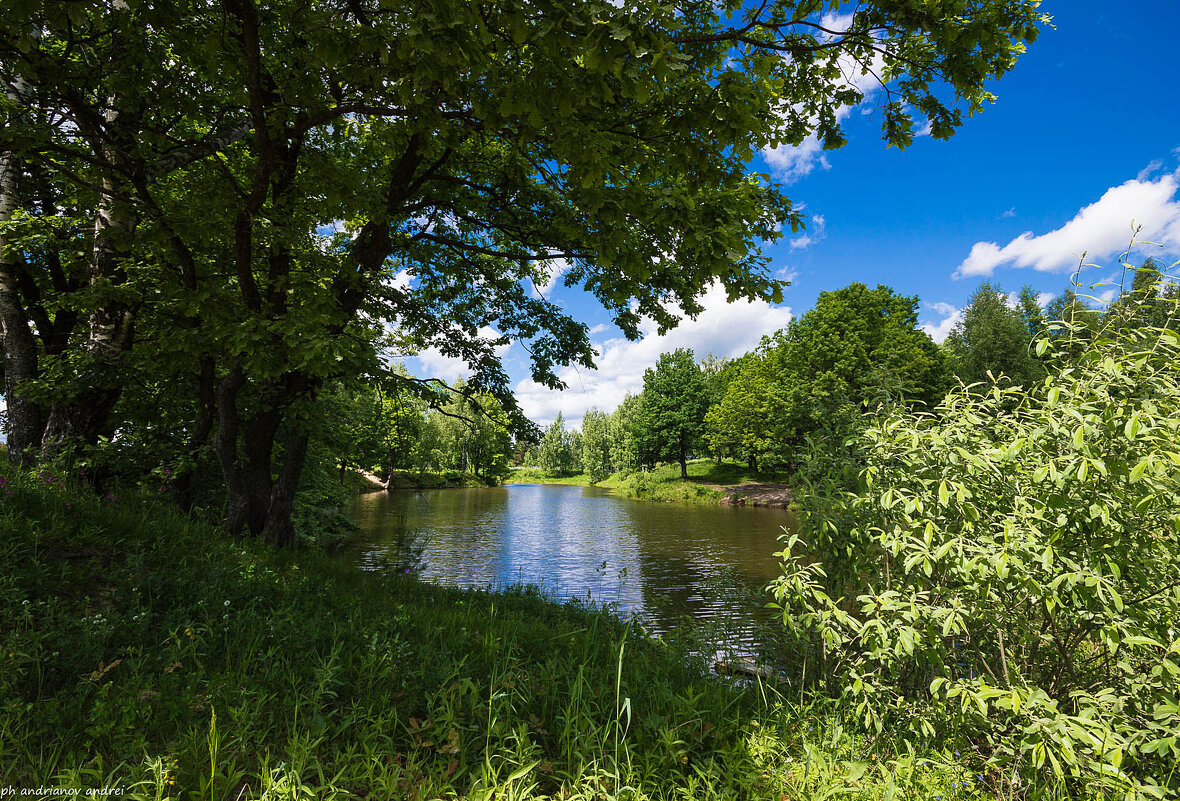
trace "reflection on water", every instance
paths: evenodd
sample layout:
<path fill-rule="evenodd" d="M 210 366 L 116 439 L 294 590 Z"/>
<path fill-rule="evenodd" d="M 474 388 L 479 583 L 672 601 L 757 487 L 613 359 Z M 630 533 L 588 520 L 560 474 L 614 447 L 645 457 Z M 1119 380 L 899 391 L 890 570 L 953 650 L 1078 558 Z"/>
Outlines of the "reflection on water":
<path fill-rule="evenodd" d="M 364 570 L 414 570 L 425 580 L 468 587 L 494 587 L 517 583 L 534 584 L 560 598 L 583 597 L 601 604 L 616 604 L 623 615 L 637 615 L 653 631 L 665 631 L 685 615 L 700 620 L 738 619 L 733 590 L 741 587 L 757 591 L 778 573 L 778 538 L 791 515 L 781 510 L 718 507 L 642 502 L 618 498 L 599 488 L 551 485 L 511 485 L 506 487 L 361 494 L 355 499 L 350 514 L 364 532 L 348 553 Z"/>

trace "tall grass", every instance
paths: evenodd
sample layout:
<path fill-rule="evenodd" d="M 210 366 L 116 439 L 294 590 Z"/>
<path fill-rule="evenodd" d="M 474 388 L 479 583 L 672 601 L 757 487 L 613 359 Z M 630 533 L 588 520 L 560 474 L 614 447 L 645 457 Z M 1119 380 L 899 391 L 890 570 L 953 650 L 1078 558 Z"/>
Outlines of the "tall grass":
<path fill-rule="evenodd" d="M 0 787 L 121 791 L 124 799 L 474 798 L 651 799 L 827 798 L 835 794 L 854 799 L 988 797 L 1011 790 L 998 776 L 973 777 L 971 754 L 897 752 L 888 738 L 867 739 L 850 728 L 839 709 L 778 686 L 737 687 L 705 674 L 700 661 L 669 641 L 654 640 L 599 609 L 553 602 L 529 588 L 493 593 L 447 589 L 396 576 L 363 574 L 316 552 L 276 552 L 247 541 L 233 541 L 142 496 L 88 498 L 50 477 L 0 472 L 0 753 Z"/>

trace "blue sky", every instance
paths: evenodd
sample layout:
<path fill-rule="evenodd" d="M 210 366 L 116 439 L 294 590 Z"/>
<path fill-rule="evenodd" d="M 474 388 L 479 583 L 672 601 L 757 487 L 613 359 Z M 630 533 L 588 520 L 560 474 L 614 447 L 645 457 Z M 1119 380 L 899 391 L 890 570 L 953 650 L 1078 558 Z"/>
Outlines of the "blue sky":
<path fill-rule="evenodd" d="M 1055 29 L 1046 29 L 1012 71 L 992 87 L 998 101 L 967 121 L 949 142 L 920 137 L 905 151 L 884 148 L 873 94 L 845 120 L 849 145 L 823 154 L 807 147 L 761 155 L 750 167 L 776 177 L 811 219 L 805 238 L 788 237 L 767 251 L 774 269 L 792 280 L 782 307 L 748 304 L 727 307 L 719 291 L 706 296 L 706 312 L 662 338 L 651 334 L 639 342 L 626 342 L 594 300 L 580 290 L 556 286 L 550 294 L 590 326 L 602 355 L 599 371 L 565 371 L 570 388 L 560 394 L 541 389 L 527 380 L 527 364 L 519 344 L 506 350 L 505 359 L 525 412 L 545 424 L 561 411 L 576 424 L 588 407 L 612 409 L 626 393 L 641 390 L 643 372 L 663 350 L 691 346 L 699 355 L 735 356 L 813 305 L 819 293 L 855 282 L 883 283 L 922 299 L 921 320 L 936 339 L 943 338 L 974 289 L 986 278 L 1012 292 L 1027 284 L 1046 297 L 1063 289 L 1084 250 L 1087 260 L 1106 267 L 1086 270 L 1082 279 L 1095 283 L 1115 274 L 1118 256 L 1130 239 L 1133 220 L 1165 248 L 1141 247 L 1133 261 L 1159 254 L 1170 264 L 1180 257 L 1180 76 L 1175 57 L 1175 31 L 1180 28 L 1180 1 L 1155 0 L 1117 5 L 1095 0 L 1045 0 L 1041 9 L 1053 16 Z M 455 379 L 463 367 L 429 352 L 407 362 L 414 373 Z"/>

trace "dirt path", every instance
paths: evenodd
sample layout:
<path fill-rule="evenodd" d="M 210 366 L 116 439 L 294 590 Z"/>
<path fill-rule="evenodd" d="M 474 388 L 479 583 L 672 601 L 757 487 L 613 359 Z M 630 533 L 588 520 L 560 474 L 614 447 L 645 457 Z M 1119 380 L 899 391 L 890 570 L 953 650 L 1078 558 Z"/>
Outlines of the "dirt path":
<path fill-rule="evenodd" d="M 785 484 L 769 483 L 748 483 L 744 484 L 722 487 L 726 494 L 722 501 L 722 505 L 766 507 L 779 508 L 785 509 L 789 508 L 792 496 L 789 486 Z"/>
<path fill-rule="evenodd" d="M 376 475 L 364 469 L 357 469 L 356 472 L 366 480 L 371 485 L 371 490 L 366 491 L 384 490 L 388 488 L 388 482 L 383 481 Z"/>

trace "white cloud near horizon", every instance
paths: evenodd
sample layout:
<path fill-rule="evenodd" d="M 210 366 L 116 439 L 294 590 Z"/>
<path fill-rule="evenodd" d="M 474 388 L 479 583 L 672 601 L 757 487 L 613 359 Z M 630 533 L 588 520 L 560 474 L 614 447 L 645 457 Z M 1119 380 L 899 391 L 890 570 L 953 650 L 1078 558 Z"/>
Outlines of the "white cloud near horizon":
<path fill-rule="evenodd" d="M 1076 267 L 1084 253 L 1089 260 L 1108 259 L 1124 251 L 1130 242 L 1134 226 L 1140 229 L 1136 238 L 1137 242 L 1161 245 L 1165 253 L 1180 254 L 1180 199 L 1176 196 L 1180 185 L 1180 170 L 1151 178 L 1152 169 L 1141 172 L 1138 177 L 1106 190 L 1099 199 L 1080 209 L 1072 219 L 1056 230 L 1037 235 L 1029 230 L 1002 246 L 994 242 L 976 241 L 967 257 L 954 272 L 954 278 L 989 276 L 999 267 L 1030 268 L 1044 272 L 1062 271 Z"/>
<path fill-rule="evenodd" d="M 937 302 L 924 304 L 941 317 L 940 322 L 922 322 L 920 328 L 931 336 L 936 343 L 942 344 L 953 329 L 962 319 L 964 310 L 946 302 Z"/>
<path fill-rule="evenodd" d="M 526 415 L 541 425 L 549 424 L 561 411 L 568 427 L 579 427 L 584 413 L 591 408 L 612 412 L 627 395 L 642 392 L 644 371 L 655 365 L 661 353 L 680 348 L 691 348 L 699 360 L 711 353 L 720 357 L 731 358 L 747 352 L 757 346 L 762 337 L 786 326 L 793 316 L 786 306 L 773 306 L 764 302 L 743 300 L 727 303 L 724 289 L 715 284 L 701 298 L 703 310 L 695 319 L 684 319 L 678 327 L 660 336 L 653 322 L 647 321 L 641 326 L 642 339 L 630 341 L 622 337 L 611 338 L 595 345 L 598 354 L 596 371 L 564 367 L 557 373 L 567 384 L 567 389 L 559 392 L 547 389 L 526 378 L 515 386 L 516 397 Z"/>

